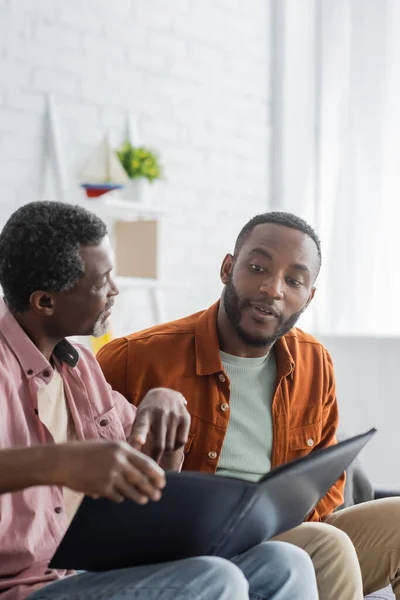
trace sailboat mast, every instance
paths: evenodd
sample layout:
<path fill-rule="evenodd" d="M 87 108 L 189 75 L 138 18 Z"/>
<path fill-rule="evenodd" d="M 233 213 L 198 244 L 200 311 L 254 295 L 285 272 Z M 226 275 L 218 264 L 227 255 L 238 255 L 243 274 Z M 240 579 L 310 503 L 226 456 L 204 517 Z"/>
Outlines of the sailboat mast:
<path fill-rule="evenodd" d="M 107 134 L 105 137 L 105 146 L 106 166 L 105 164 L 106 170 L 105 176 L 107 184 L 111 182 L 111 150 L 110 146 L 109 137 Z"/>

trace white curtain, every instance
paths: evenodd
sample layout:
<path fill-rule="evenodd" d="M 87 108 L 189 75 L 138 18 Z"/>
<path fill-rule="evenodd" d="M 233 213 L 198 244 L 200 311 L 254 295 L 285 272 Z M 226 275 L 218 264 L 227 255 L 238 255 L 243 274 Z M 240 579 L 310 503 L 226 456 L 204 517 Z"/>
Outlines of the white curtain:
<path fill-rule="evenodd" d="M 313 308 L 303 320 L 303 326 L 317 333 L 347 335 L 400 335 L 400 311 L 397 305 L 400 288 L 397 242 L 400 234 L 400 0 L 285 0 L 279 5 L 283 30 L 281 55 L 282 77 L 282 109 L 274 126 L 274 135 L 282 137 L 280 157 L 282 164 L 279 175 L 290 183 L 273 188 L 282 192 L 272 199 L 272 206 L 292 211 L 309 220 L 319 233 L 323 243 L 323 264 Z M 294 16 L 298 26 L 309 34 L 313 42 L 307 41 L 299 48 L 299 32 L 291 36 Z M 293 50 L 296 45 L 298 49 L 293 61 Z M 300 88 L 296 95 L 293 82 Z"/>

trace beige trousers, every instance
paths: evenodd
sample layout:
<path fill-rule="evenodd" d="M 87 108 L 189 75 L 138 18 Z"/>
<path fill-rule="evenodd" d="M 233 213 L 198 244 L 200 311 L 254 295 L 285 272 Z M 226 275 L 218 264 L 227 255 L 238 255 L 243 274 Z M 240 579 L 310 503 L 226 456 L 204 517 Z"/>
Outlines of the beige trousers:
<path fill-rule="evenodd" d="M 316 573 L 320 600 L 362 600 L 365 595 L 385 587 L 391 583 L 396 599 L 400 600 L 400 497 L 372 501 L 354 506 L 335 513 L 326 518 L 324 523 L 304 523 L 298 527 L 274 538 L 291 543 L 306 550 L 313 561 Z"/>

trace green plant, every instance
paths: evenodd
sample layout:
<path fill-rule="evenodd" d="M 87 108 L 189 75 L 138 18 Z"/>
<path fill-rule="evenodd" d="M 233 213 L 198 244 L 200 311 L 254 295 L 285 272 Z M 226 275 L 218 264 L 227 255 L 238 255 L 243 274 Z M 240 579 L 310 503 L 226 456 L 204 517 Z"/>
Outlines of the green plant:
<path fill-rule="evenodd" d="M 147 148 L 142 146 L 140 147 L 135 147 L 130 144 L 130 142 L 125 142 L 122 147 L 117 153 L 119 159 L 128 176 L 132 179 L 140 177 L 145 177 L 151 182 L 161 178 L 162 172 L 160 163 L 157 155 Z"/>

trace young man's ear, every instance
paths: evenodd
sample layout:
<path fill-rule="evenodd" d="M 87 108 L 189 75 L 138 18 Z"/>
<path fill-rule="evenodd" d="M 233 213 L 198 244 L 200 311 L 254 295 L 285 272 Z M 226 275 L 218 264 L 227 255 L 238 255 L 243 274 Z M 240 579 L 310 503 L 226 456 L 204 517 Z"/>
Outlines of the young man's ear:
<path fill-rule="evenodd" d="M 316 291 L 316 287 L 313 287 L 311 290 L 309 297 L 305 306 L 303 310 L 304 311 L 309 305 L 313 299 L 315 295 Z"/>
<path fill-rule="evenodd" d="M 231 275 L 233 267 L 234 262 L 234 258 L 231 254 L 227 254 L 223 260 L 220 272 L 220 276 L 221 282 L 225 285 L 228 283 L 230 275 Z"/>
<path fill-rule="evenodd" d="M 55 300 L 53 294 L 48 293 L 43 291 L 36 291 L 31 294 L 30 299 L 30 304 L 33 310 L 45 316 L 50 316 L 54 313 L 55 307 Z"/>

